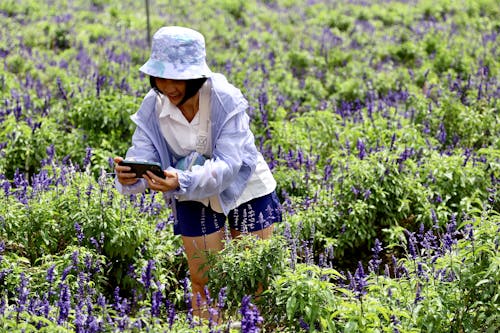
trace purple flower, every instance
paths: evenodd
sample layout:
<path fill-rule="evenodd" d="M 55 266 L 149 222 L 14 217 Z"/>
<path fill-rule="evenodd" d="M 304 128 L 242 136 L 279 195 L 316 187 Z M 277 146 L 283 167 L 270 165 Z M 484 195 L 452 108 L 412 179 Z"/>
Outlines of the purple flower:
<path fill-rule="evenodd" d="M 423 266 L 422 262 L 418 262 L 417 265 L 417 275 L 418 277 L 423 279 L 426 280 L 428 279 L 428 277 L 427 273 L 423 270 Z"/>
<path fill-rule="evenodd" d="M 394 314 L 393 314 L 390 316 L 390 320 L 392 324 L 396 325 L 400 324 L 400 322 Z"/>
<path fill-rule="evenodd" d="M 227 287 L 224 287 L 220 289 L 218 296 L 217 306 L 220 312 L 224 308 L 226 299 L 227 297 L 226 295 Z"/>
<path fill-rule="evenodd" d="M 417 252 L 416 241 L 414 233 L 410 232 L 406 230 L 405 233 L 407 234 L 408 240 L 408 248 L 411 259 L 415 260 L 417 257 Z"/>
<path fill-rule="evenodd" d="M 379 266 L 382 261 L 380 258 L 380 254 L 383 249 L 379 240 L 376 237 L 374 247 L 370 250 L 372 250 L 372 258 L 369 262 L 370 271 L 377 272 L 379 268 Z"/>
<path fill-rule="evenodd" d="M 354 291 L 358 299 L 362 297 L 362 296 L 366 294 L 367 280 L 367 276 L 366 276 L 361 262 L 358 262 L 358 267 L 355 272 L 354 277 Z"/>
<path fill-rule="evenodd" d="M 439 129 L 438 132 L 437 138 L 440 143 L 444 145 L 446 143 L 447 133 L 446 129 L 444 125 L 444 123 L 440 123 Z"/>
<path fill-rule="evenodd" d="M 87 196 L 89 200 L 92 193 L 93 188 L 94 188 L 92 183 L 90 183 L 87 188 L 86 192 L 85 193 Z"/>
<path fill-rule="evenodd" d="M 456 218 L 456 214 L 452 214 L 450 223 L 447 224 L 446 228 L 446 232 L 443 236 L 443 247 L 445 251 L 449 251 L 451 250 L 453 245 L 456 244 L 456 229 L 457 225 Z"/>
<path fill-rule="evenodd" d="M 432 207 L 431 209 L 431 218 L 433 222 L 433 224 L 437 224 L 438 222 L 437 214 L 436 213 L 434 209 Z"/>
<path fill-rule="evenodd" d="M 96 301 L 96 304 L 103 309 L 106 307 L 107 302 L 105 297 L 103 296 L 105 295 L 99 294 Z"/>
<path fill-rule="evenodd" d="M 5 298 L 4 297 L 0 297 L 0 315 L 4 315 L 6 307 L 6 305 L 7 303 Z"/>
<path fill-rule="evenodd" d="M 51 310 L 51 306 L 48 300 L 49 296 L 47 296 L 48 292 L 46 295 L 44 295 L 41 305 L 41 316 L 42 314 L 45 318 L 49 318 L 49 315 Z"/>
<path fill-rule="evenodd" d="M 391 138 L 391 142 L 389 150 L 391 151 L 393 150 L 396 139 L 396 134 L 394 133 Z"/>
<path fill-rule="evenodd" d="M 61 79 L 60 77 L 57 77 L 56 81 L 59 92 L 63 100 L 68 101 L 68 98 L 65 90 L 62 84 Z"/>
<path fill-rule="evenodd" d="M 10 195 L 10 191 L 11 185 L 9 181 L 5 181 L 2 183 L 2 187 L 4 191 L 6 197 L 8 197 Z"/>
<path fill-rule="evenodd" d="M 385 264 L 384 267 L 384 276 L 389 278 L 391 277 L 390 268 L 388 264 Z"/>
<path fill-rule="evenodd" d="M 163 295 L 161 291 L 162 290 L 158 290 L 154 292 L 153 293 L 151 301 L 151 315 L 154 317 L 158 317 L 160 316 L 160 312 L 161 306 L 163 299 Z"/>
<path fill-rule="evenodd" d="M 55 149 L 53 144 L 50 145 L 50 146 L 46 148 L 47 158 L 48 159 L 44 162 L 47 164 L 50 164 L 52 161 L 55 155 Z"/>
<path fill-rule="evenodd" d="M 78 305 L 75 309 L 75 317 L 74 321 L 75 327 L 75 332 L 78 333 L 84 333 L 86 332 L 85 328 L 86 316 L 83 312 L 83 309 L 79 306 Z"/>
<path fill-rule="evenodd" d="M 79 263 L 79 252 L 80 251 L 76 250 L 72 253 L 72 261 L 73 265 L 75 268 L 76 269 L 78 267 Z"/>
<path fill-rule="evenodd" d="M 424 298 L 421 294 L 422 285 L 421 285 L 419 281 L 417 284 L 417 289 L 414 301 L 415 306 L 418 302 L 419 302 L 423 300 Z"/>
<path fill-rule="evenodd" d="M 163 230 L 164 230 L 165 227 L 167 223 L 167 221 L 163 220 L 159 222 L 158 222 L 155 229 L 155 232 L 159 232 Z"/>
<path fill-rule="evenodd" d="M 91 162 L 92 152 L 92 148 L 88 147 L 86 149 L 86 154 L 85 158 L 83 162 L 83 168 L 86 169 L 88 165 L 89 166 Z"/>
<path fill-rule="evenodd" d="M 103 331 L 103 329 L 101 323 L 98 319 L 93 316 L 88 316 L 87 321 L 87 332 L 90 333 L 95 333 Z"/>
<path fill-rule="evenodd" d="M 54 272 L 56 265 L 54 264 L 48 268 L 46 276 L 46 281 L 50 284 L 52 284 L 54 281 Z"/>
<path fill-rule="evenodd" d="M 263 322 L 263 317 L 260 316 L 260 313 L 256 306 L 250 302 L 251 298 L 250 296 L 244 296 L 242 300 L 241 307 L 239 311 L 242 316 L 241 325 L 241 333 L 255 333 L 260 331 L 259 325 Z"/>
<path fill-rule="evenodd" d="M 184 278 L 182 282 L 182 284 L 184 292 L 184 301 L 188 310 L 186 318 L 190 326 L 194 326 L 193 314 L 193 310 L 191 300 L 192 294 L 189 287 L 189 282 L 188 278 Z"/>
<path fill-rule="evenodd" d="M 116 287 L 114 291 L 114 302 L 113 306 L 118 313 L 123 316 L 124 315 L 129 311 L 129 306 L 127 300 L 127 299 L 121 297 L 120 294 L 120 288 Z"/>
<path fill-rule="evenodd" d="M 393 255 L 391 255 L 391 259 L 393 268 L 393 276 L 394 278 L 398 278 L 400 277 L 399 275 L 398 268 L 399 266 L 396 257 Z"/>
<path fill-rule="evenodd" d="M 428 256 L 429 255 L 431 254 L 431 250 L 435 250 L 436 248 L 436 242 L 437 238 L 431 230 L 428 230 L 425 234 L 421 242 L 421 246 L 426 250 Z"/>
<path fill-rule="evenodd" d="M 61 325 L 66 321 L 69 315 L 71 305 L 70 300 L 70 291 L 68 285 L 64 283 L 62 283 L 60 287 L 60 290 L 59 299 L 57 303 L 59 310 L 58 324 Z"/>
<path fill-rule="evenodd" d="M 402 171 L 404 164 L 405 161 L 414 155 L 414 149 L 412 148 L 405 148 L 405 150 L 401 153 L 397 159 L 398 167 L 399 171 Z"/>
<path fill-rule="evenodd" d="M 153 272 L 155 269 L 155 261 L 151 259 L 152 260 L 148 260 L 148 262 L 142 273 L 141 272 L 141 277 L 140 281 L 148 291 L 149 287 L 150 288 L 153 276 Z"/>
<path fill-rule="evenodd" d="M 358 190 L 355 186 L 351 186 L 351 190 L 355 197 L 357 197 L 359 195 L 360 191 L 361 190 Z"/>
<path fill-rule="evenodd" d="M 371 190 L 369 189 L 368 189 L 364 191 L 364 200 L 368 200 L 371 194 Z"/>
<path fill-rule="evenodd" d="M 474 239 L 474 229 L 472 224 L 469 223 L 464 226 L 464 228 L 463 233 L 465 238 L 473 243 Z"/>
<path fill-rule="evenodd" d="M 84 238 L 84 234 L 83 234 L 81 226 L 77 223 L 79 222 L 75 222 L 74 225 L 75 230 L 77 235 L 78 244 L 81 245 Z"/>
<path fill-rule="evenodd" d="M 16 289 L 18 293 L 16 312 L 19 314 L 24 311 L 25 307 L 29 294 L 28 284 L 28 280 L 23 271 L 20 275 L 20 284 L 18 288 Z"/>
<path fill-rule="evenodd" d="M 360 139 L 358 139 L 357 143 L 358 155 L 359 159 L 363 160 L 366 155 L 365 145 L 363 141 Z"/>
<path fill-rule="evenodd" d="M 299 319 L 299 324 L 301 328 L 307 332 L 310 330 L 310 326 L 304 321 L 302 317 L 300 318 Z"/>
<path fill-rule="evenodd" d="M 463 155 L 465 158 L 462 166 L 465 167 L 467 163 L 471 157 L 472 153 L 472 150 L 470 148 L 466 148 Z"/>
<path fill-rule="evenodd" d="M 437 194 L 434 199 L 434 202 L 438 204 L 442 203 L 443 199 L 442 198 L 439 194 Z"/>
<path fill-rule="evenodd" d="M 73 267 L 74 266 L 70 265 L 66 267 L 63 271 L 61 275 L 61 282 L 65 280 L 69 273 L 73 268 Z"/>
<path fill-rule="evenodd" d="M 172 329 L 172 327 L 174 323 L 176 315 L 175 306 L 167 299 L 165 299 L 165 306 L 167 310 L 167 314 L 168 318 L 169 329 Z"/>
<path fill-rule="evenodd" d="M 99 253 L 101 252 L 100 248 L 100 244 L 99 243 L 94 237 L 90 237 L 90 242 L 96 249 Z"/>

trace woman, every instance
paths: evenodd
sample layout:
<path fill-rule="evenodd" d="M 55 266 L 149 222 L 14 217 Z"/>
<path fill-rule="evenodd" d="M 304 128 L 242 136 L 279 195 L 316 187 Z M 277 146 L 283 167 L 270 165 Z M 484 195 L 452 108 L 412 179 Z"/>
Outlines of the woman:
<path fill-rule="evenodd" d="M 249 127 L 249 118 L 246 112 L 248 103 L 240 91 L 228 82 L 222 74 L 212 73 L 206 63 L 205 39 L 199 32 L 183 27 L 171 26 L 161 28 L 154 34 L 150 59 L 139 69 L 149 77 L 152 88 L 145 97 L 138 112 L 131 117 L 137 126 L 125 158 L 160 162 L 166 178 L 159 177 L 150 172 L 138 179 L 129 167 L 118 165 L 124 158 L 115 156 L 116 186 L 122 194 L 140 193 L 147 188 L 164 193 L 164 197 L 171 202 L 175 218 L 174 233 L 181 235 L 187 257 L 193 295 L 192 306 L 198 315 L 205 315 L 200 309 L 197 294 L 201 296 L 201 304 L 205 303 L 204 287 L 208 281 L 201 268 L 206 261 L 204 254 L 208 251 L 217 251 L 223 249 L 226 219 L 233 238 L 245 233 L 254 234 L 264 239 L 272 235 L 274 222 L 281 222 L 281 212 L 275 191 L 276 183 L 267 164 L 255 146 L 254 136 Z"/>

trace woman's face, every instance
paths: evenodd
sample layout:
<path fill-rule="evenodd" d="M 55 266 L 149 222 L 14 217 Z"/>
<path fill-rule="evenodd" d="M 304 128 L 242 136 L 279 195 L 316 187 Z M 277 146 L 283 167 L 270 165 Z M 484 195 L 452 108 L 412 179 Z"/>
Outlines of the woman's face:
<path fill-rule="evenodd" d="M 186 92 L 186 81 L 182 80 L 176 80 L 160 78 L 156 78 L 156 85 L 161 92 L 166 96 L 167 96 L 172 104 L 177 105 L 181 102 Z"/>

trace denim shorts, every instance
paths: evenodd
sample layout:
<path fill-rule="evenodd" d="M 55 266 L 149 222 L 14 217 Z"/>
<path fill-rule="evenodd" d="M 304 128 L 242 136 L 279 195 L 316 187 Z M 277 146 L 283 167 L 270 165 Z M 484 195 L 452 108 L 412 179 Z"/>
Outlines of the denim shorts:
<path fill-rule="evenodd" d="M 229 223 L 229 227 L 241 232 L 252 232 L 261 230 L 272 225 L 273 223 L 282 221 L 282 215 L 280 203 L 274 190 L 272 193 L 249 201 L 230 211 L 227 217 Z M 223 213 L 219 213 L 214 211 L 200 202 L 194 201 L 176 201 L 176 220 L 174 224 L 174 234 L 192 237 L 207 235 L 217 231 L 224 227 L 226 222 L 226 217 Z"/>

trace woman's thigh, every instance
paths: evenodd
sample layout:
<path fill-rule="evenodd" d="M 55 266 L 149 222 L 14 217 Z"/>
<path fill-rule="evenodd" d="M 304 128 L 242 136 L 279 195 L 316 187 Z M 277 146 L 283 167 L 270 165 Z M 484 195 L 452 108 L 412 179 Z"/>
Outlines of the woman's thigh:
<path fill-rule="evenodd" d="M 243 233 L 240 231 L 232 228 L 230 229 L 231 237 L 234 238 L 240 237 L 243 234 L 249 234 L 257 236 L 259 238 L 263 239 L 267 239 L 271 237 L 273 233 L 274 229 L 274 225 L 271 225 L 267 227 L 266 228 L 251 232 Z"/>
<path fill-rule="evenodd" d="M 193 281 L 198 283 L 202 282 L 206 282 L 207 279 L 203 276 L 208 267 L 202 268 L 206 262 L 206 251 L 213 251 L 217 252 L 223 249 L 224 246 L 225 232 L 223 227 L 217 231 L 207 235 L 197 236 L 193 237 L 189 236 L 182 236 L 183 243 L 188 262 L 189 270 Z"/>

